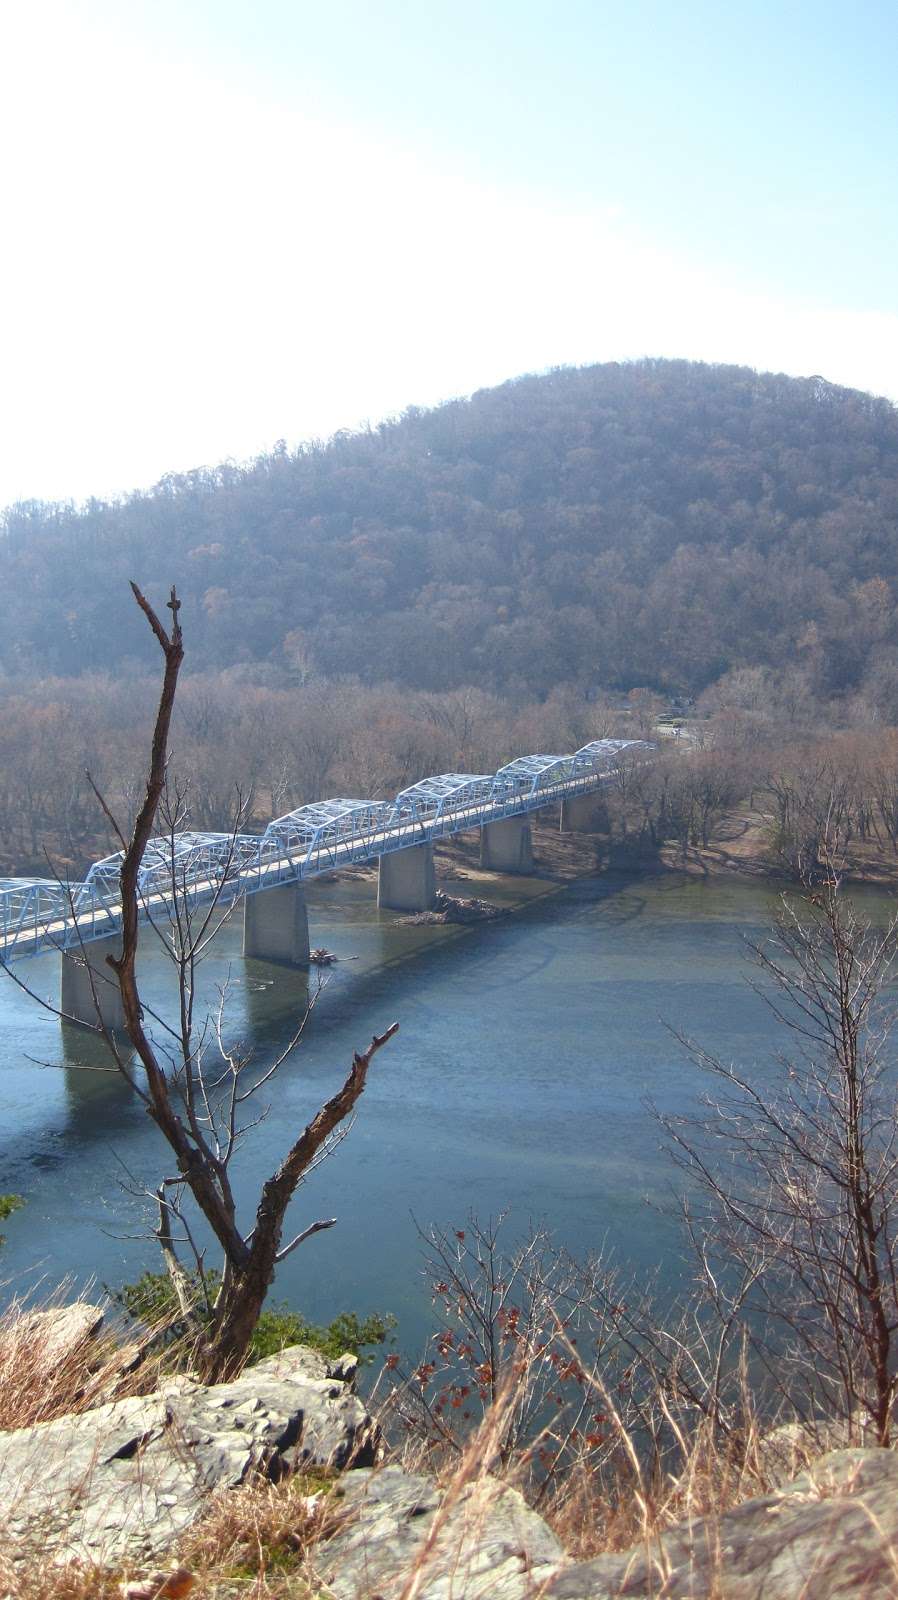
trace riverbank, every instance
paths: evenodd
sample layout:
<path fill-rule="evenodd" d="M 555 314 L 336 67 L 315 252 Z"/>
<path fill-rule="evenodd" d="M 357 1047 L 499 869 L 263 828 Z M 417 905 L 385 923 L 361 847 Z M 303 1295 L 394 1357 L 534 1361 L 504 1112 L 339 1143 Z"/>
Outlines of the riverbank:
<path fill-rule="evenodd" d="M 747 879 L 781 883 L 785 875 L 783 863 L 771 845 L 774 819 L 768 814 L 746 806 L 724 814 L 707 846 L 689 846 L 685 852 L 678 843 L 669 842 L 656 849 L 639 842 L 614 839 L 605 834 L 561 834 L 556 818 L 533 817 L 531 824 L 534 854 L 534 877 L 544 882 L 546 893 L 582 878 L 613 870 L 635 876 L 674 873 L 702 879 Z M 475 835 L 463 835 L 442 842 L 435 851 L 437 877 L 454 882 L 470 881 L 472 887 L 459 892 L 477 894 L 500 876 L 479 866 L 479 838 Z M 857 839 L 846 848 L 840 870 L 844 881 L 883 887 L 898 886 L 898 857 L 875 840 Z"/>
<path fill-rule="evenodd" d="M 652 871 L 667 870 L 702 877 L 737 877 L 757 879 L 782 880 L 784 874 L 783 863 L 770 844 L 775 819 L 768 814 L 745 807 L 726 814 L 715 828 L 713 840 L 706 846 L 689 847 L 685 854 L 678 844 L 669 844 L 646 856 L 634 855 L 630 869 L 639 873 L 642 861 L 649 861 Z M 885 887 L 898 885 L 898 857 L 875 840 L 855 838 L 843 852 L 838 868 L 843 881 Z"/>
<path fill-rule="evenodd" d="M 534 817 L 531 822 L 534 854 L 534 877 L 545 881 L 547 891 L 608 870 L 639 876 L 671 873 L 705 879 L 741 878 L 779 883 L 785 877 L 783 864 L 771 844 L 774 820 L 768 813 L 746 806 L 729 811 L 719 820 L 708 846 L 689 846 L 685 852 L 676 841 L 654 848 L 635 839 L 626 842 L 601 834 L 561 834 L 556 818 Z M 898 886 L 898 857 L 876 840 L 854 838 L 844 852 L 840 870 L 843 881 L 882 887 Z M 477 835 L 463 835 L 442 842 L 435 850 L 438 877 L 460 881 L 462 877 L 485 887 L 499 875 L 479 867 L 479 841 Z"/>

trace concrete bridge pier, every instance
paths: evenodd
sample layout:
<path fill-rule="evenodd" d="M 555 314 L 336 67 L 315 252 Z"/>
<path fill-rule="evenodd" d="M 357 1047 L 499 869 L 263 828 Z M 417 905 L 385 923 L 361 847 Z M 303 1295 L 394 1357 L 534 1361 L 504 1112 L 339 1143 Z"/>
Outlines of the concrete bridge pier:
<path fill-rule="evenodd" d="M 92 1028 L 99 1026 L 98 1005 L 104 1023 L 110 1031 L 123 1031 L 125 1022 L 120 990 L 114 974 L 106 963 L 106 954 L 121 955 L 121 938 L 113 935 L 61 954 L 60 1008 L 64 1018 Z M 96 993 L 95 1001 L 90 980 Z"/>
<path fill-rule="evenodd" d="M 530 821 L 525 816 L 513 816 L 488 822 L 481 829 L 480 864 L 483 868 L 506 874 L 530 874 L 534 865 Z"/>
<path fill-rule="evenodd" d="M 383 855 L 379 859 L 377 904 L 379 908 L 413 912 L 429 910 L 434 902 L 436 890 L 432 844 L 428 841 Z"/>
<path fill-rule="evenodd" d="M 252 959 L 295 967 L 308 967 L 310 959 L 309 929 L 304 887 L 297 879 L 283 884 L 248 895 L 244 901 L 243 956 Z"/>
<path fill-rule="evenodd" d="M 560 832 L 591 833 L 604 831 L 607 824 L 607 809 L 603 796 L 599 793 L 566 796 L 561 803 Z"/>

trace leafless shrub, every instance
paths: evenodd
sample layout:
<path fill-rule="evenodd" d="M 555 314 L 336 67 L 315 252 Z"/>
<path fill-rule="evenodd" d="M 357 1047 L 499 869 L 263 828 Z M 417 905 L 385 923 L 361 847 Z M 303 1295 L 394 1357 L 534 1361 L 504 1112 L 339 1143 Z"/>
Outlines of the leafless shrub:
<path fill-rule="evenodd" d="M 650 1286 L 625 1285 L 600 1259 L 581 1265 L 555 1246 L 545 1229 L 534 1229 L 506 1252 L 502 1246 L 504 1219 L 484 1225 L 471 1216 L 462 1230 L 431 1230 L 424 1235 L 425 1267 L 440 1325 L 422 1362 L 409 1369 L 398 1355 L 389 1355 L 375 1393 L 382 1425 L 401 1459 L 411 1468 L 426 1468 L 451 1485 L 488 1428 L 496 1478 L 515 1484 L 553 1525 L 567 1548 L 581 1556 L 617 1549 L 672 1525 L 683 1515 L 711 1515 L 767 1488 L 769 1481 L 740 1324 L 703 1296 L 678 1307 L 664 1306 Z"/>
<path fill-rule="evenodd" d="M 482 1224 L 472 1215 L 463 1230 L 432 1229 L 422 1234 L 425 1274 L 441 1321 L 426 1358 L 410 1371 L 396 1354 L 387 1357 L 384 1370 L 384 1420 L 394 1441 L 418 1448 L 436 1468 L 457 1465 L 471 1437 L 503 1395 L 503 1426 L 497 1442 L 498 1460 L 504 1465 L 527 1454 L 537 1467 L 565 1454 L 579 1434 L 592 1431 L 594 1445 L 602 1442 L 599 1432 L 590 1429 L 583 1398 L 584 1376 L 576 1349 L 581 1338 L 591 1348 L 602 1335 L 601 1318 L 596 1319 L 594 1287 L 601 1266 L 581 1267 L 554 1245 L 546 1229 L 535 1228 L 507 1254 L 499 1247 L 504 1218 Z M 547 1432 L 544 1425 L 549 1412 L 564 1414 Z M 571 1342 L 571 1354 L 559 1344 L 560 1334 Z M 532 1445 L 539 1433 L 544 1442 Z"/>
<path fill-rule="evenodd" d="M 716 1085 L 701 1116 L 663 1118 L 675 1153 L 697 1197 L 689 1224 L 702 1279 L 722 1316 L 740 1326 L 770 1390 L 788 1401 L 810 1427 L 818 1419 L 839 1419 L 856 1440 L 868 1429 L 879 1444 L 889 1444 L 898 1373 L 898 1143 L 894 1054 L 888 1044 L 896 1015 L 887 990 L 898 953 L 898 919 L 877 930 L 858 916 L 831 871 L 819 883 L 809 879 L 800 900 L 785 897 L 774 937 L 753 949 L 766 986 L 761 992 L 794 1045 L 780 1057 L 773 1082 L 693 1047 L 694 1058 Z"/>

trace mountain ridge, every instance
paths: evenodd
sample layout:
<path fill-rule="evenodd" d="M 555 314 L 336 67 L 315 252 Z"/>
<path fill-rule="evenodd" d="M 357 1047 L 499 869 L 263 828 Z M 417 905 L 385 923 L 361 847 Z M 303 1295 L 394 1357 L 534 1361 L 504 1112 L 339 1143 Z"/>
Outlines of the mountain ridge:
<path fill-rule="evenodd" d="M 152 490 L 78 508 L 28 503 L 9 508 L 1 520 L 8 581 L 0 598 L 0 665 L 7 675 L 69 675 L 141 665 L 126 597 L 132 575 L 158 598 L 175 581 L 191 621 L 191 662 L 198 669 L 239 663 L 284 680 L 317 673 L 441 690 L 471 681 L 513 697 L 544 695 L 560 684 L 698 692 L 734 667 L 805 665 L 821 694 L 845 694 L 898 662 L 898 411 L 890 402 L 825 382 L 684 361 L 643 360 L 528 374 L 427 411 L 416 407 L 374 428 L 287 450 L 283 445 L 243 467 L 231 464 L 163 478 Z"/>

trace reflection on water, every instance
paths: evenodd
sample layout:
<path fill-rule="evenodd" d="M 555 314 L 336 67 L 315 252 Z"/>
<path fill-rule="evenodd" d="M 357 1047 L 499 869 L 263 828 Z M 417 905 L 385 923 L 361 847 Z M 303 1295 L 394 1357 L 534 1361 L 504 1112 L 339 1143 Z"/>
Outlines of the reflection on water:
<path fill-rule="evenodd" d="M 417 1221 L 454 1224 L 472 1207 L 485 1216 L 510 1207 L 512 1225 L 545 1219 L 575 1252 L 610 1246 L 636 1271 L 675 1270 L 673 1226 L 662 1214 L 672 1178 L 646 1100 L 670 1111 L 695 1102 L 699 1077 L 665 1024 L 762 1072 L 768 1071 L 774 1043 L 771 1015 L 745 982 L 744 936 L 757 936 L 771 917 L 776 895 L 753 883 L 610 877 L 582 880 L 560 894 L 533 899 L 511 919 L 464 929 L 397 926 L 393 913 L 377 913 L 371 884 L 348 881 L 309 889 L 312 940 L 339 953 L 300 1049 L 270 1087 L 268 1119 L 246 1140 L 234 1178 L 245 1209 L 297 1131 L 342 1078 L 354 1049 L 396 1018 L 401 1032 L 378 1057 L 352 1134 L 295 1200 L 295 1223 L 336 1214 L 340 1226 L 311 1241 L 283 1267 L 276 1290 L 318 1319 L 348 1308 L 389 1310 L 399 1315 L 404 1342 L 416 1344 L 430 1312 L 418 1276 Z M 169 1166 L 161 1139 L 91 1036 L 61 1025 L 4 979 L 0 998 L 0 1191 L 22 1192 L 28 1205 L 7 1224 L 3 1268 L 8 1282 L 39 1270 L 116 1284 L 156 1262 L 145 1207 L 126 1190 L 152 1186 Z M 229 982 L 226 1037 L 251 1045 L 260 1064 L 274 1056 L 307 1004 L 307 975 L 242 960 L 238 925 L 220 933 L 201 972 L 206 1002 Z M 173 975 L 161 952 L 148 943 L 142 976 L 147 1005 L 164 1016 L 174 1004 Z M 39 992 L 53 996 L 58 980 L 55 958 L 41 956 L 20 970 Z M 870 891 L 862 897 L 873 914 L 881 914 L 887 897 Z M 508 879 L 491 898 L 519 895 L 521 885 Z"/>

